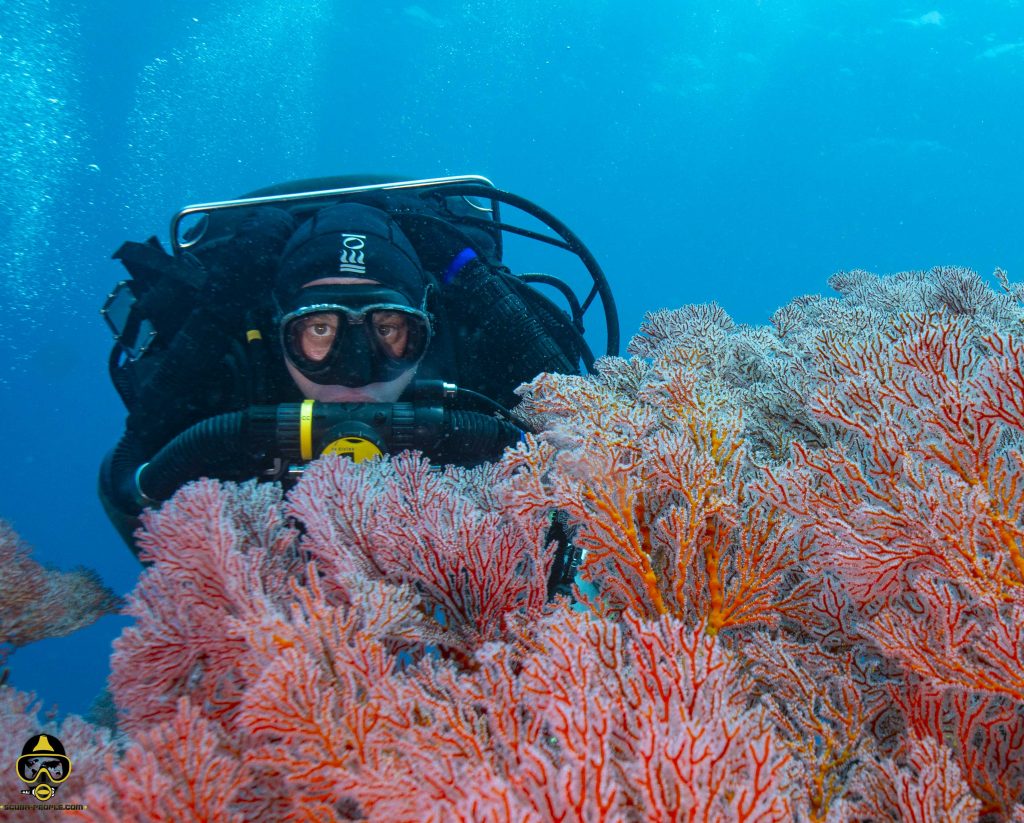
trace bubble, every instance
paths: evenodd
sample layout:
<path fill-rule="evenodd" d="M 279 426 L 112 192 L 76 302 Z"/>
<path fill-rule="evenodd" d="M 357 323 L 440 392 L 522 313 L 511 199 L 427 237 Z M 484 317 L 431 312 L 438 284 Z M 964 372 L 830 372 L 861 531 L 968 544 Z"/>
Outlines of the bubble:
<path fill-rule="evenodd" d="M 125 144 L 130 166 L 120 179 L 119 195 L 132 222 L 124 227 L 130 233 L 151 232 L 154 225 L 163 225 L 168 215 L 190 202 L 229 198 L 268 182 L 253 180 L 254 169 L 266 169 L 271 182 L 308 175 L 318 138 L 314 125 L 314 109 L 321 97 L 316 86 L 317 55 L 324 49 L 330 11 L 328 0 L 304 2 L 298 15 L 295 6 L 274 0 L 263 0 L 250 4 L 230 4 L 212 8 L 200 26 L 184 25 L 170 51 L 147 63 L 140 75 Z"/>
<path fill-rule="evenodd" d="M 78 33 L 73 21 L 56 15 L 46 0 L 6 0 L 0 7 L 0 28 L 3 32 L 3 47 L 0 51 L 0 153 L 0 311 L 6 319 L 0 341 L 6 340 L 11 325 L 39 315 L 42 308 L 67 299 L 70 282 L 61 252 L 60 228 L 64 223 L 64 208 L 74 174 L 83 130 L 74 105 L 77 91 L 75 68 L 69 56 Z"/>

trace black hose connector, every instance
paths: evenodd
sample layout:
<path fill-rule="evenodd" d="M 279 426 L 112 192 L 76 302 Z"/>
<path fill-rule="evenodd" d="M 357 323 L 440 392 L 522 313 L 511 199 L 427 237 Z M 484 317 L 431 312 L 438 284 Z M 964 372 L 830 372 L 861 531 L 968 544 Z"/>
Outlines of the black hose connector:
<path fill-rule="evenodd" d="M 439 462 L 450 463 L 482 462 L 488 459 L 493 459 L 506 448 L 516 445 L 522 438 L 524 432 L 509 422 L 470 411 L 452 410 L 446 414 L 445 430 L 437 446 L 433 459 Z M 467 455 L 480 455 L 478 459 L 467 461 Z"/>
<path fill-rule="evenodd" d="M 268 462 L 276 458 L 291 464 L 305 463 L 335 449 L 339 441 L 356 439 L 370 443 L 373 453 L 392 453 L 411 448 L 422 452 L 434 462 L 470 465 L 497 458 L 505 448 L 515 445 L 522 438 L 522 430 L 509 421 L 472 411 L 406 403 L 329 404 L 308 402 L 258 406 L 209 418 L 185 430 L 144 464 L 134 450 L 118 448 L 111 456 L 111 475 L 116 475 L 120 501 L 129 499 L 134 510 L 168 499 L 183 484 L 203 476 L 230 478 L 257 477 Z"/>
<path fill-rule="evenodd" d="M 168 499 L 184 483 L 205 475 L 215 475 L 224 470 L 238 471 L 240 467 L 249 463 L 248 455 L 250 450 L 248 411 L 221 414 L 199 422 L 177 436 L 148 462 L 139 468 L 135 475 L 137 493 L 143 502 L 151 503 Z"/>

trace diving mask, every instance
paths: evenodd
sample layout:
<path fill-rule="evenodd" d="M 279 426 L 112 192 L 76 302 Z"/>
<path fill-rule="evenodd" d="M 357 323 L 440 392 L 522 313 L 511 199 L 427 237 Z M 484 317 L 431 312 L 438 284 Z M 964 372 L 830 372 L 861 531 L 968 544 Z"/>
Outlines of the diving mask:
<path fill-rule="evenodd" d="M 346 294 L 336 287 L 330 288 L 331 294 L 322 294 L 329 289 L 315 287 L 305 290 L 306 305 L 285 314 L 280 323 L 282 348 L 288 359 L 302 375 L 317 384 L 356 387 L 394 380 L 418 363 L 423 356 L 431 336 L 430 321 L 425 311 L 407 306 L 399 294 L 380 288 L 354 288 L 348 285 Z"/>

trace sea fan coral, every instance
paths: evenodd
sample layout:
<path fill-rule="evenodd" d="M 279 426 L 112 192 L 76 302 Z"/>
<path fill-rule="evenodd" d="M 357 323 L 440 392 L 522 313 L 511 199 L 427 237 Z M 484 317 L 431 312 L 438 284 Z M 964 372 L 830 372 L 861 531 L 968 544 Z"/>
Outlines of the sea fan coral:
<path fill-rule="evenodd" d="M 89 625 L 104 615 L 116 613 L 120 607 L 120 600 L 102 584 L 94 572 L 81 568 L 65 572 L 43 567 L 31 557 L 29 548 L 6 522 L 0 520 L 0 666 L 11 649 L 45 638 L 63 636 Z"/>
<path fill-rule="evenodd" d="M 413 453 L 358 466 L 337 458 L 318 461 L 286 497 L 274 486 L 200 481 L 146 517 L 145 550 L 153 562 L 128 604 L 137 624 L 118 641 L 111 685 L 129 745 L 87 792 L 90 819 L 460 820 L 967 821 L 1024 818 L 1024 646 L 1019 629 L 1024 611 L 1024 346 L 1019 342 L 1021 289 L 1000 276 L 1001 294 L 964 269 L 936 269 L 884 278 L 853 271 L 832 278 L 840 298 L 803 297 L 777 312 L 767 328 L 739 327 L 716 305 L 651 314 L 630 347 L 631 358 L 603 358 L 594 377 L 541 375 L 524 389 L 521 410 L 540 430 L 492 467 L 437 470 Z M 575 543 L 585 551 L 575 603 L 546 601 L 549 523 L 555 509 L 568 519 Z"/>

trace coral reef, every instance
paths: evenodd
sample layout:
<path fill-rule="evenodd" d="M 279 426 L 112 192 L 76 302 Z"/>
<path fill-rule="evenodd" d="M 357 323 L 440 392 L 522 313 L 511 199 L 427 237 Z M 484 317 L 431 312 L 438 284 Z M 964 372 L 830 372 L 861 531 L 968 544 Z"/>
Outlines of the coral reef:
<path fill-rule="evenodd" d="M 287 497 L 276 486 L 199 481 L 145 517 L 144 551 L 152 561 L 127 607 L 137 621 L 116 643 L 111 688 L 126 746 L 117 758 L 96 743 L 83 758 L 96 770 L 84 795 L 89 820 L 460 820 L 957 821 L 1024 820 L 1024 353 L 1020 288 L 997 271 L 998 293 L 968 270 L 945 268 L 881 278 L 859 271 L 832 277 L 839 298 L 805 297 L 776 312 L 767 328 L 739 327 L 716 305 L 650 313 L 625 358 L 603 358 L 594 377 L 542 375 L 520 391 L 538 432 L 491 467 L 435 470 L 413 453 L 362 465 L 332 457 L 316 462 Z M 553 510 L 566 512 L 584 555 L 576 604 L 546 602 L 547 532 Z M 24 710 L 16 695 L 5 693 L 9 714 Z"/>
<path fill-rule="evenodd" d="M 0 520 L 0 668 L 13 649 L 46 638 L 64 636 L 89 625 L 104 615 L 116 613 L 121 605 L 116 595 L 102 584 L 95 573 L 85 568 L 78 568 L 65 572 L 45 567 L 33 559 L 29 548 L 6 522 Z"/>

